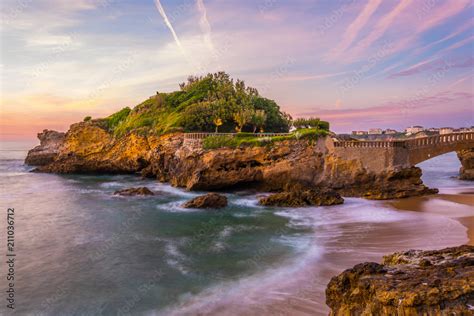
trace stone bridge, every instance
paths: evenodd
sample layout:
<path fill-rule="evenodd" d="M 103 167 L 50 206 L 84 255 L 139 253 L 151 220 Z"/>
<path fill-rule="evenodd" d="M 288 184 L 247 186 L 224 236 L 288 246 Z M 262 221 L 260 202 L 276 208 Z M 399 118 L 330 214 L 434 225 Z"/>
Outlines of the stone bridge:
<path fill-rule="evenodd" d="M 458 152 L 474 148 L 474 132 L 462 132 L 450 134 L 430 136 L 403 140 L 373 141 L 334 141 L 334 151 L 336 155 L 344 159 L 356 159 L 360 160 L 364 167 L 368 170 L 376 172 L 380 172 L 387 169 L 398 170 L 414 166 L 422 162 L 443 154 L 451 152 Z"/>

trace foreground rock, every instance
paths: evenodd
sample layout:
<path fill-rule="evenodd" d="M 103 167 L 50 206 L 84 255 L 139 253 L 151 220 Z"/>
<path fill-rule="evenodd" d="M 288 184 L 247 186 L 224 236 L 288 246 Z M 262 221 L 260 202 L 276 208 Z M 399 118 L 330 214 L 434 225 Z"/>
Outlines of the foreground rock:
<path fill-rule="evenodd" d="M 121 190 L 116 191 L 115 190 L 114 195 L 129 196 L 146 196 L 155 195 L 154 192 L 153 192 L 146 187 L 139 187 L 135 188 L 129 188 Z"/>
<path fill-rule="evenodd" d="M 36 166 L 43 166 L 52 163 L 57 156 L 59 152 L 59 150 L 65 139 L 65 133 L 63 133 L 51 130 L 45 130 L 41 133 L 38 133 L 37 136 L 40 141 L 40 145 L 34 148 L 29 151 L 25 160 L 25 164 Z"/>
<path fill-rule="evenodd" d="M 182 207 L 187 208 L 222 208 L 227 206 L 227 198 L 223 195 L 215 193 L 208 193 L 208 194 L 201 196 L 195 198 L 189 201 L 182 205 Z"/>
<path fill-rule="evenodd" d="M 462 166 L 460 169 L 460 179 L 463 180 L 467 180 L 474 181 L 474 148 L 472 148 L 472 149 L 459 151 L 457 154 Z"/>
<path fill-rule="evenodd" d="M 385 256 L 382 264 L 370 262 L 359 264 L 332 278 L 326 289 L 326 303 L 331 309 L 331 315 L 402 315 L 406 316 L 415 315 L 472 315 L 474 306 L 474 246 L 463 246 L 434 251 L 424 251 L 412 250 Z"/>
<path fill-rule="evenodd" d="M 293 207 L 316 206 L 326 206 L 342 204 L 344 201 L 340 194 L 331 190 L 316 190 L 297 185 L 295 186 L 287 186 L 286 191 L 270 195 L 259 200 L 259 204 L 267 206 Z"/>

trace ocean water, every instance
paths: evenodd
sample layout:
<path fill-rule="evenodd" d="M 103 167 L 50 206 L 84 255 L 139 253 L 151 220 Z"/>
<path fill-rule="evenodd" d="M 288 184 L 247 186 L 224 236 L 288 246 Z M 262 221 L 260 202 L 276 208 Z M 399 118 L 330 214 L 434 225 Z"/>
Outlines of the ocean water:
<path fill-rule="evenodd" d="M 102 176 L 84 175 L 62 175 L 30 173 L 31 167 L 24 165 L 25 144 L 2 144 L 0 155 L 0 191 L 2 210 L 15 207 L 15 284 L 16 314 L 59 315 L 173 315 L 217 314 L 222 315 L 327 314 L 328 309 L 324 304 L 324 289 L 330 277 L 360 261 L 377 260 L 388 252 L 409 248 L 433 248 L 456 245 L 466 241 L 466 228 L 450 217 L 394 209 L 383 202 L 349 199 L 342 206 L 298 209 L 261 207 L 257 203 L 259 194 L 250 191 L 224 192 L 229 199 L 229 206 L 222 210 L 191 210 L 182 208 L 180 204 L 204 192 L 190 192 L 151 180 L 145 180 L 133 175 Z M 423 164 L 425 182 L 432 186 L 463 190 L 471 184 L 455 179 L 460 164 L 454 154 L 449 154 Z M 158 194 L 151 197 L 119 197 L 112 195 L 115 190 L 145 185 Z M 2 232 L 6 224 L 2 218 Z"/>

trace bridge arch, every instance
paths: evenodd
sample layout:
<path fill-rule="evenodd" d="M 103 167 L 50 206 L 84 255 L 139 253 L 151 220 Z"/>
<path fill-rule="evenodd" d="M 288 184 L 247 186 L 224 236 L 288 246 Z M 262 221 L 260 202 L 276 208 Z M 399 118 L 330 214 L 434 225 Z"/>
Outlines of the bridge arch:
<path fill-rule="evenodd" d="M 422 162 L 444 154 L 474 148 L 474 132 L 464 132 L 451 134 L 430 136 L 404 140 L 403 139 L 379 141 L 346 141 L 334 140 L 334 153 L 342 159 L 359 161 L 366 170 L 376 173 L 388 170 L 398 170 L 415 166 Z"/>
<path fill-rule="evenodd" d="M 463 133 L 457 133 L 453 134 L 432 136 L 409 140 L 405 141 L 405 146 L 408 151 L 408 163 L 410 166 L 414 166 L 422 162 L 447 153 L 452 152 L 460 152 L 458 151 L 474 148 L 474 132 L 467 132 Z"/>

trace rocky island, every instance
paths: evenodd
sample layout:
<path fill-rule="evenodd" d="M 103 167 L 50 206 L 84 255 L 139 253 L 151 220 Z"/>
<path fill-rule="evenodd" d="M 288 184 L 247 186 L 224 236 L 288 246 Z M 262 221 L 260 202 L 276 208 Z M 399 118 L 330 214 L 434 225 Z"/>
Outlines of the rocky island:
<path fill-rule="evenodd" d="M 428 189 L 421 180 L 422 171 L 408 162 L 401 162 L 395 148 L 376 148 L 364 151 L 336 146 L 336 136 L 330 132 L 328 123 L 317 119 L 299 120 L 298 127 L 305 127 L 288 134 L 291 117 L 281 111 L 274 101 L 261 97 L 255 89 L 248 87 L 240 80 L 234 83 L 224 72 L 197 78 L 191 76 L 187 83 L 180 84 L 181 90 L 171 93 L 158 93 L 132 109 L 126 108 L 106 118 L 100 119 L 87 118 L 82 122 L 73 124 L 66 134 L 47 130 L 37 135 L 42 144 L 29 151 L 25 163 L 38 166 L 35 171 L 59 173 L 136 173 L 191 190 L 217 190 L 234 188 L 242 185 L 251 186 L 261 191 L 280 192 L 296 184 L 309 189 L 317 189 L 320 194 L 332 196 L 337 195 L 375 199 L 390 199 L 437 193 L 436 189 Z M 463 152 L 460 157 L 464 165 L 468 166 L 464 172 L 466 178 L 472 157 Z M 338 204 L 341 200 L 337 198 L 325 200 L 330 204 Z M 219 130 L 226 132 L 238 131 L 233 134 L 211 133 Z M 315 204 L 307 201 L 302 203 L 300 195 L 298 204 Z M 253 133 L 258 129 L 269 133 Z M 287 198 L 294 196 L 288 193 Z"/>

